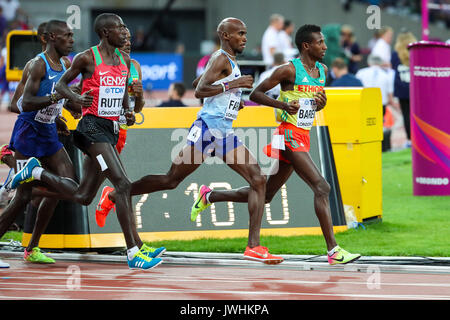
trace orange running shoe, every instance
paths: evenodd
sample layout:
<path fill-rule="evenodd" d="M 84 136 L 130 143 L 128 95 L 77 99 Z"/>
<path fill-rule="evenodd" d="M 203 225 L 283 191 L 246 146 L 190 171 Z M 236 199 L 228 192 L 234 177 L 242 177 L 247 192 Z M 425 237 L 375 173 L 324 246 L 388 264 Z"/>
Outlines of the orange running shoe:
<path fill-rule="evenodd" d="M 275 256 L 269 253 L 267 247 L 259 246 L 251 248 L 248 245 L 244 253 L 244 259 L 258 261 L 262 262 L 266 264 L 278 264 L 284 261 L 284 259 L 280 256 Z"/>
<path fill-rule="evenodd" d="M 115 203 L 110 200 L 108 196 L 114 189 L 111 187 L 105 186 L 102 191 L 101 197 L 96 209 L 96 222 L 99 227 L 104 227 L 106 219 L 111 209 L 115 208 Z"/>

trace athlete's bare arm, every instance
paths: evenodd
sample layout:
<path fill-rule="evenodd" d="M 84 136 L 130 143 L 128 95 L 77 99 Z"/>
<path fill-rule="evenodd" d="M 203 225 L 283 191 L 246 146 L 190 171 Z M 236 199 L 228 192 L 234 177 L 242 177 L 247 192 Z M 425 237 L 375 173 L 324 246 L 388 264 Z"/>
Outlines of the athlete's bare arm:
<path fill-rule="evenodd" d="M 70 67 L 63 75 L 57 83 L 55 89 L 61 96 L 67 99 L 73 100 L 75 103 L 85 107 L 89 107 L 92 103 L 94 97 L 89 94 L 91 90 L 90 90 L 81 95 L 74 92 L 69 88 L 68 84 L 76 78 L 80 74 L 82 74 L 83 79 L 91 77 L 93 73 L 95 68 L 94 59 L 90 50 L 85 50 L 85 51 L 75 56 Z"/>
<path fill-rule="evenodd" d="M 320 111 L 321 110 L 326 106 L 327 100 L 325 90 L 324 90 L 316 93 L 314 97 L 316 104 L 316 111 Z M 328 73 L 328 69 L 326 65 L 324 64 L 322 64 L 325 74 L 325 78 L 327 77 Z"/>
<path fill-rule="evenodd" d="M 33 64 L 30 71 L 30 74 L 26 82 L 23 94 L 23 98 L 22 107 L 24 112 L 34 111 L 39 110 L 53 104 L 50 96 L 36 96 L 39 89 L 42 78 L 45 76 L 46 70 L 46 65 L 44 61 L 39 58 Z M 57 95 L 59 100 L 62 96 Z"/>
<path fill-rule="evenodd" d="M 204 98 L 214 96 L 219 94 L 223 92 L 223 88 L 222 85 L 212 85 L 212 83 L 229 75 L 232 71 L 230 63 L 229 64 L 228 59 L 224 54 L 216 53 L 211 58 L 210 62 L 207 66 L 205 71 L 201 77 L 195 90 L 195 98 Z M 249 75 L 245 75 L 229 82 L 229 89 L 238 88 L 247 88 L 251 89 L 253 86 L 253 77 Z"/>
<path fill-rule="evenodd" d="M 251 92 L 250 97 L 251 100 L 258 103 L 262 105 L 269 106 L 287 111 L 290 114 L 295 114 L 299 108 L 298 101 L 291 101 L 287 103 L 282 101 L 276 100 L 265 94 L 265 92 L 280 84 L 283 90 L 292 90 L 295 79 L 295 68 L 292 63 L 288 63 L 281 66 L 274 71 L 271 76 L 267 78 L 263 81 Z"/>
<path fill-rule="evenodd" d="M 135 67 L 138 73 L 139 79 L 137 82 L 133 82 L 131 86 L 133 91 L 135 95 L 135 104 L 134 111 L 137 113 L 141 112 L 145 104 L 145 101 L 143 93 L 142 80 L 142 73 L 140 63 L 133 59 L 131 59 L 131 62 Z"/>
<path fill-rule="evenodd" d="M 17 105 L 17 102 L 22 95 L 24 90 L 25 85 L 29 75 L 31 67 L 35 60 L 36 59 L 30 59 L 32 60 L 28 61 L 23 70 L 22 77 L 20 81 L 17 86 L 10 103 L 10 111 L 18 114 L 20 113 L 20 111 Z"/>

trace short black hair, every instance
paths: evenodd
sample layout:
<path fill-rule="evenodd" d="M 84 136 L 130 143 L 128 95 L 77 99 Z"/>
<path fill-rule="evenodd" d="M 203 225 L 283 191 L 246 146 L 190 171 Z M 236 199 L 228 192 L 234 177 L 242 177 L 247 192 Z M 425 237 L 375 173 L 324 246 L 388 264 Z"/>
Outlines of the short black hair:
<path fill-rule="evenodd" d="M 295 36 L 295 43 L 297 47 L 300 52 L 302 51 L 302 45 L 304 42 L 311 43 L 313 39 L 312 37 L 312 33 L 321 32 L 321 27 L 316 25 L 305 24 L 298 29 Z"/>
<path fill-rule="evenodd" d="M 174 82 L 176 83 L 173 83 L 173 88 L 177 93 L 179 97 L 183 97 L 183 96 L 185 93 L 186 89 L 183 83 L 178 82 Z"/>
<path fill-rule="evenodd" d="M 111 13 L 103 13 L 99 15 L 98 15 L 94 21 L 94 29 L 98 36 L 101 38 L 101 31 L 102 29 L 107 27 L 111 24 L 111 20 L 112 18 L 117 19 L 119 18 L 119 16 L 115 14 Z"/>
<path fill-rule="evenodd" d="M 47 23 L 44 30 L 44 33 L 48 33 L 47 34 L 55 32 L 58 28 L 67 26 L 67 24 L 65 21 L 59 20 L 51 20 L 47 22 Z"/>
<path fill-rule="evenodd" d="M 46 30 L 47 22 L 44 22 L 40 24 L 39 25 L 37 29 L 37 35 L 40 36 L 44 35 L 46 34 Z"/>

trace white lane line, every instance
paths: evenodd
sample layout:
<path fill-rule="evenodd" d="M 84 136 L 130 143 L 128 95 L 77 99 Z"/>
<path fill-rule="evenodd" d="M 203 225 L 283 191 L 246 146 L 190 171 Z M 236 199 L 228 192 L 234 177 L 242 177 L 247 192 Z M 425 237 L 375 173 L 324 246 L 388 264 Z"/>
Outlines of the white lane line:
<path fill-rule="evenodd" d="M 245 278 L 235 279 L 237 278 L 190 278 L 173 275 L 156 275 L 151 278 L 143 276 L 133 275 L 121 276 L 120 279 L 108 277 L 115 274 L 86 273 L 81 271 L 81 281 L 129 281 L 131 277 L 132 279 L 139 278 L 151 280 L 162 280 L 166 279 L 178 282 L 223 282 L 238 283 L 242 282 L 267 283 L 267 280 L 263 279 Z M 315 284 L 319 285 L 328 284 L 361 285 L 367 286 L 367 279 L 362 279 L 365 281 L 326 281 L 304 280 L 274 279 L 270 279 L 270 283 L 289 284 Z M 380 282 L 380 286 L 407 286 L 430 287 L 450 287 L 450 283 L 422 283 Z M 1 280 L 16 279 L 62 280 L 66 280 L 70 275 L 63 273 L 67 276 L 56 277 L 48 276 L 44 276 L 36 278 L 35 276 L 18 276 L 0 277 L 0 284 Z"/>
<path fill-rule="evenodd" d="M 130 288 L 107 286 L 87 286 L 83 285 L 78 289 L 75 290 L 67 288 L 67 285 L 57 284 L 49 284 L 45 286 L 55 287 L 53 288 L 23 288 L 15 287 L 11 288 L 5 287 L 0 287 L 0 290 L 10 290 L 34 292 L 56 292 L 100 292 L 119 293 L 128 292 L 132 295 L 134 293 L 147 293 L 151 294 L 158 293 L 185 294 L 183 295 L 202 294 L 230 294 L 240 296 L 244 299 L 250 296 L 316 296 L 339 297 L 378 299 L 417 299 L 422 300 L 426 299 L 443 300 L 449 300 L 450 296 L 442 295 L 398 295 L 392 294 L 388 295 L 384 294 L 374 294 L 330 293 L 312 293 L 290 292 L 256 291 L 244 291 L 237 289 L 239 291 L 229 290 L 213 290 L 191 289 L 152 288 L 148 288 L 136 287 Z M 8 285 L 12 285 L 43 286 L 41 284 L 8 283 Z"/>

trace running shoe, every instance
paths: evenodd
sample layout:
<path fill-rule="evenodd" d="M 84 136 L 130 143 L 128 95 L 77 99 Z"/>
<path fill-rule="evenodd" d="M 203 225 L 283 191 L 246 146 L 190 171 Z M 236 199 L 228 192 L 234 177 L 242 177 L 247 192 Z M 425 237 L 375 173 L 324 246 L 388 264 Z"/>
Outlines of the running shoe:
<path fill-rule="evenodd" d="M 360 258 L 362 256 L 359 254 L 352 254 L 343 249 L 338 246 L 335 251 L 331 256 L 327 254 L 328 261 L 330 265 L 343 264 L 349 263 L 354 261 Z"/>
<path fill-rule="evenodd" d="M 212 204 L 207 202 L 206 195 L 213 190 L 210 189 L 210 188 L 204 185 L 201 185 L 199 189 L 198 195 L 191 209 L 191 221 L 195 221 L 199 213 L 206 209 L 207 208 Z"/>
<path fill-rule="evenodd" d="M 148 246 L 145 244 L 143 244 L 141 248 L 143 254 L 151 258 L 158 258 L 162 256 L 165 253 L 166 249 L 165 247 L 155 248 Z"/>
<path fill-rule="evenodd" d="M 11 168 L 6 179 L 4 183 L 0 188 L 0 205 L 4 205 L 5 204 L 12 198 L 13 194 L 12 190 L 10 188 L 10 182 L 12 181 L 12 177 L 14 172 L 14 169 Z"/>
<path fill-rule="evenodd" d="M 0 164 L 4 164 L 3 159 L 4 156 L 8 155 L 12 155 L 12 151 L 8 148 L 10 146 L 7 144 L 3 144 L 5 145 L 0 146 Z"/>
<path fill-rule="evenodd" d="M 105 186 L 102 191 L 101 197 L 96 209 L 96 222 L 99 227 L 104 227 L 106 219 L 110 211 L 114 208 L 115 211 L 115 203 L 113 202 L 109 199 L 109 195 L 114 189 L 111 187 Z"/>
<path fill-rule="evenodd" d="M 9 268 L 10 266 L 9 264 L 5 262 L 0 259 L 0 268 Z"/>
<path fill-rule="evenodd" d="M 153 268 L 162 263 L 162 259 L 158 258 L 151 258 L 144 254 L 142 248 L 134 255 L 132 260 L 127 259 L 128 265 L 130 269 L 141 269 L 145 270 Z"/>
<path fill-rule="evenodd" d="M 280 256 L 275 256 L 269 253 L 267 247 L 259 246 L 251 248 L 248 245 L 244 253 L 244 259 L 258 261 L 262 262 L 266 264 L 278 264 L 284 261 L 284 259 Z"/>
<path fill-rule="evenodd" d="M 24 260 L 32 263 L 51 264 L 55 263 L 55 260 L 46 256 L 42 253 L 38 247 L 34 247 L 31 252 L 28 252 L 25 248 L 24 255 Z"/>
<path fill-rule="evenodd" d="M 28 160 L 26 164 L 18 173 L 14 175 L 10 184 L 10 189 L 15 189 L 20 185 L 24 183 L 30 182 L 34 180 L 34 178 L 32 174 L 33 169 L 37 167 L 41 167 L 41 163 L 40 162 L 37 158 L 33 157 Z"/>

